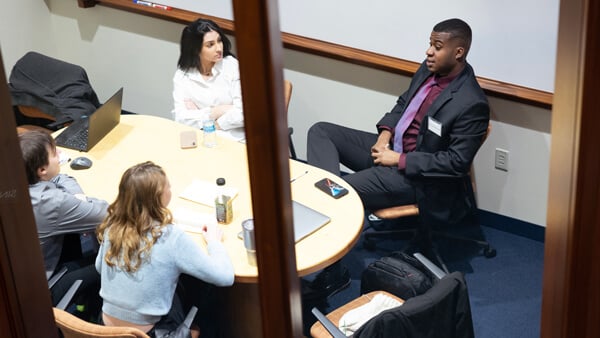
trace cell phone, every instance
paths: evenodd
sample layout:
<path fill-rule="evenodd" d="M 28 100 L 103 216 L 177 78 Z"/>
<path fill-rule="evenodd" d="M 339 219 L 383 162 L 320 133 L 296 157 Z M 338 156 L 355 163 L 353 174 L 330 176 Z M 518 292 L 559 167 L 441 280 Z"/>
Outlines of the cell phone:
<path fill-rule="evenodd" d="M 315 183 L 315 187 L 324 192 L 330 196 L 337 199 L 340 198 L 348 193 L 348 190 L 342 186 L 328 178 L 323 178 Z"/>
<path fill-rule="evenodd" d="M 180 134 L 180 145 L 182 149 L 193 148 L 197 147 L 197 134 L 195 130 L 188 130 L 186 131 L 182 131 Z"/>

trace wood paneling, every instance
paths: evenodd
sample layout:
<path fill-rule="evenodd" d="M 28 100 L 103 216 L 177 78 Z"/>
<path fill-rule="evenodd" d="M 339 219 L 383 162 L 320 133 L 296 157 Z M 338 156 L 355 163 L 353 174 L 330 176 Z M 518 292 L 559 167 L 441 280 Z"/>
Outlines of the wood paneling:
<path fill-rule="evenodd" d="M 237 28 L 235 37 L 239 56 L 244 112 L 252 112 L 251 118 L 245 118 L 245 126 L 247 137 L 247 149 L 257 252 L 259 279 L 259 293 L 262 317 L 262 337 L 269 338 L 292 337 L 302 337 L 302 319 L 298 276 L 296 267 L 295 246 L 292 227 L 292 216 L 289 167 L 287 120 L 283 89 L 283 49 L 280 40 L 277 0 L 233 0 Z"/>
<path fill-rule="evenodd" d="M 561 1 L 558 46 L 556 92 L 552 115 L 552 138 L 549 193 L 545 248 L 541 336 L 546 337 L 600 337 L 600 266 L 598 262 L 600 255 L 600 211 L 598 204 L 600 193 L 600 134 L 597 129 L 600 122 L 597 105 L 600 88 L 600 66 L 597 61 L 600 56 L 600 46 L 598 36 L 600 29 L 600 6 L 598 2 L 582 0 Z"/>
<path fill-rule="evenodd" d="M 600 186 L 598 181 L 600 133 L 596 131 L 600 116 L 597 111 L 597 97 L 600 93 L 600 70 L 596 61 L 600 56 L 598 41 L 600 11 L 598 2 L 575 0 L 561 2 L 557 66 L 556 99 L 553 110 L 551 164 L 542 313 L 541 337 L 600 337 L 600 312 L 599 268 L 600 248 L 599 243 L 600 215 L 598 205 Z M 265 338 L 297 336 L 299 328 L 298 279 L 293 277 L 293 257 L 291 234 L 276 226 L 277 222 L 288 225 L 291 220 L 291 207 L 289 203 L 289 187 L 284 184 L 289 177 L 286 167 L 287 159 L 287 126 L 285 119 L 282 88 L 281 53 L 273 44 L 275 27 L 259 22 L 277 19 L 273 13 L 275 5 L 255 0 L 235 0 L 235 8 L 247 11 L 244 26 L 260 36 L 268 36 L 268 42 L 255 52 L 247 44 L 258 41 L 251 36 L 239 36 L 244 51 L 241 58 L 262 52 L 267 55 L 250 62 L 242 62 L 242 72 L 251 78 L 253 74 L 262 75 L 261 85 L 242 84 L 245 92 L 257 96 L 246 100 L 253 108 L 262 108 L 262 114 L 253 122 L 249 123 L 248 144 L 252 173 L 253 187 L 257 194 L 256 217 L 265 231 L 257 231 L 257 244 L 259 248 L 259 269 L 272 268 L 280 272 L 277 277 L 261 276 L 261 298 Z M 45 289 L 40 252 L 36 250 L 32 217 L 19 158 L 4 71 L 0 75 L 0 113 L 4 122 L 0 125 L 0 188 L 3 198 L 11 199 L 11 191 L 17 191 L 14 200 L 0 202 L 0 314 L 11 314 L 1 321 L 0 335 L 8 337 L 54 337 L 48 294 Z M 273 128 L 273 133 L 264 133 L 265 128 Z M 274 188 L 260 187 L 271 184 Z"/>
<path fill-rule="evenodd" d="M 0 279 L 0 304 L 2 317 L 0 329 L 0 337 L 57 337 L 56 330 L 51 309 L 51 302 L 44 271 L 42 257 L 30 200 L 24 166 L 18 142 L 15 121 L 3 66 L 0 69 L 0 128 Z M 0 65 L 4 63 L 0 53 Z"/>

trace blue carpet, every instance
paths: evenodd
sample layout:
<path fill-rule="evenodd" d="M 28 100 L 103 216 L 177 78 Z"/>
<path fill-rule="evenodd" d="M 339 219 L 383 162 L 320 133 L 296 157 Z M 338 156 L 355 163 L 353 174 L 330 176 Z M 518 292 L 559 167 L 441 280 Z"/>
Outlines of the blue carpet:
<path fill-rule="evenodd" d="M 497 256 L 493 258 L 485 258 L 475 247 L 440 242 L 439 251 L 450 271 L 462 271 L 465 275 L 468 286 L 475 333 L 476 338 L 520 338 L 539 337 L 540 329 L 541 298 L 544 243 L 488 227 L 475 227 L 478 236 L 485 238 L 497 251 Z M 343 265 L 349 269 L 352 280 L 351 285 L 342 291 L 317 304 L 304 304 L 305 335 L 309 336 L 309 329 L 315 320 L 310 311 L 313 305 L 326 313 L 346 303 L 360 294 L 360 280 L 362 271 L 374 260 L 406 246 L 406 241 L 396 240 L 377 240 L 378 250 L 370 251 L 363 248 L 362 238 L 353 249 L 342 260 Z M 314 274 L 305 278 L 308 279 L 314 278 Z M 472 233 L 473 229 L 466 230 Z"/>

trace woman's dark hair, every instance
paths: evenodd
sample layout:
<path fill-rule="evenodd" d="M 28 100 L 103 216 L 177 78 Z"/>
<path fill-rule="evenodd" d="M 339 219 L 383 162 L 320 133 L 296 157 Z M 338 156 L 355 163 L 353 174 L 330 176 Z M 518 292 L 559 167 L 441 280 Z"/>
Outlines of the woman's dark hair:
<path fill-rule="evenodd" d="M 233 55 L 231 52 L 231 43 L 220 27 L 216 23 L 211 20 L 205 19 L 198 19 L 191 23 L 183 29 L 180 44 L 180 56 L 178 62 L 178 68 L 186 71 L 190 69 L 197 68 L 199 69 L 199 56 L 204 40 L 204 36 L 207 32 L 214 31 L 218 33 L 223 44 L 223 57 Z"/>

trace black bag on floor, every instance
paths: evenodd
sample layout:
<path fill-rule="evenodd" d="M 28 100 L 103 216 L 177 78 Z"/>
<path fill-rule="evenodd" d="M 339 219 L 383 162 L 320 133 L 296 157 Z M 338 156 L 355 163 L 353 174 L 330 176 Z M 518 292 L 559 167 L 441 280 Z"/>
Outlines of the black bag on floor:
<path fill-rule="evenodd" d="M 432 286 L 432 276 L 428 271 L 417 259 L 402 252 L 394 252 L 389 256 L 383 257 L 370 264 L 363 272 L 361 278 L 361 294 L 379 290 L 387 291 L 405 300 L 424 293 Z"/>

